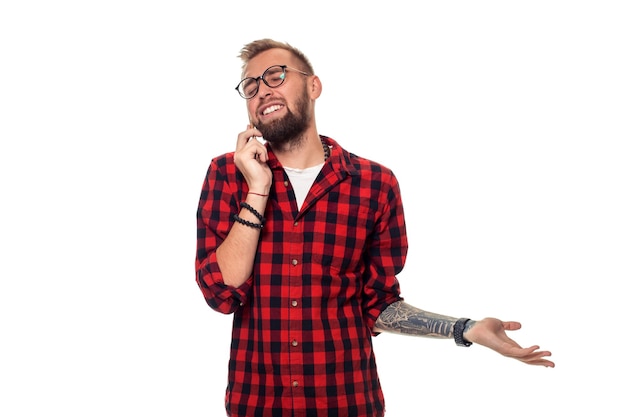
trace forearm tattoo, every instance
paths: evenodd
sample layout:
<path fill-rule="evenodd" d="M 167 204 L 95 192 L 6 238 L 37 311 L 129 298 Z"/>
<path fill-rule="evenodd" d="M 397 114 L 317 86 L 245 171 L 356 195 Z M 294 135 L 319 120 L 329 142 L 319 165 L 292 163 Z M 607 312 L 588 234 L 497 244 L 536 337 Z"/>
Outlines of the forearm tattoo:
<path fill-rule="evenodd" d="M 422 310 L 412 306 L 402 301 L 398 301 L 385 309 L 380 315 L 376 322 L 376 328 L 380 330 L 417 336 L 425 336 L 432 337 L 449 338 L 453 337 L 453 329 L 456 319 L 452 317 L 433 313 Z"/>

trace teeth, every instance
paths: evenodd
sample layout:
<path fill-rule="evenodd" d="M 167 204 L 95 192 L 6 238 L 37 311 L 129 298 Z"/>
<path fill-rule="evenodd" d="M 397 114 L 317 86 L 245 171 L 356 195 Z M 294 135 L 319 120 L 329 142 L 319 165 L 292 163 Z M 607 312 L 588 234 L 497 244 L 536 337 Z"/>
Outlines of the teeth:
<path fill-rule="evenodd" d="M 268 107 L 268 108 L 264 110 L 263 115 L 266 115 L 271 113 L 281 108 L 281 106 L 279 105 L 273 105 L 275 106 Z"/>

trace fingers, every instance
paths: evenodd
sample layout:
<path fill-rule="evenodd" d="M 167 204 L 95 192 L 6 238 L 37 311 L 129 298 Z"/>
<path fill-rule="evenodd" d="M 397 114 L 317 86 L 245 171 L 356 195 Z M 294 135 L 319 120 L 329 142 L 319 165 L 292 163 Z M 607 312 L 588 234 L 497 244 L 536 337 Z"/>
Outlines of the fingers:
<path fill-rule="evenodd" d="M 521 323 L 513 321 L 502 322 L 505 330 L 510 331 L 518 330 L 522 327 L 521 324 Z"/>
<path fill-rule="evenodd" d="M 551 356 L 551 351 L 539 351 L 539 346 L 535 345 L 528 348 L 521 349 L 517 352 L 511 352 L 509 356 L 530 365 L 536 365 L 550 367 L 554 367 L 555 363 L 545 358 Z"/>
<path fill-rule="evenodd" d="M 235 162 L 245 163 L 248 160 L 256 160 L 262 162 L 267 162 L 267 148 L 256 138 L 262 134 L 258 129 L 248 125 L 248 129 L 240 133 L 237 138 L 237 142 L 235 154 Z"/>
<path fill-rule="evenodd" d="M 523 358 L 520 358 L 521 361 L 527 364 L 532 365 L 542 366 L 554 368 L 555 367 L 555 363 L 545 358 L 551 356 L 551 352 L 545 351 L 539 351 L 532 354 Z"/>
<path fill-rule="evenodd" d="M 262 135 L 260 131 L 250 125 L 248 125 L 246 130 L 242 132 L 238 135 L 236 147 L 236 151 L 242 150 L 252 139 L 256 139 L 256 137 L 260 137 Z M 256 142 L 261 143 L 257 140 Z"/>

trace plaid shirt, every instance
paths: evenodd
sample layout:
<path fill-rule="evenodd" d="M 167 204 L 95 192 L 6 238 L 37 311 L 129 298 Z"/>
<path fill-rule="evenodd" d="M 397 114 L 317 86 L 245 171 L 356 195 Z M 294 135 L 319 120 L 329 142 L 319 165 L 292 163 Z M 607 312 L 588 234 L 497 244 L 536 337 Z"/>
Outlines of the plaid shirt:
<path fill-rule="evenodd" d="M 389 305 L 402 299 L 396 276 L 403 268 L 408 248 L 399 185 L 393 173 L 385 167 L 347 152 L 332 139 L 325 138 L 332 152 L 299 211 L 287 174 L 270 149 L 268 163 L 273 172 L 273 183 L 265 212 L 266 222 L 261 234 L 252 276 L 238 289 L 224 284 L 216 259 L 216 249 L 226 237 L 232 225 L 232 214 L 240 212 L 240 202 L 245 199 L 247 184 L 234 165 L 232 152 L 211 160 L 202 190 L 197 215 L 197 237 L 196 280 L 209 306 L 221 313 L 234 313 L 228 383 L 225 402 L 228 415 L 234 417 L 348 417 L 378 417 L 384 415 L 384 402 L 372 347 L 373 327 L 378 316 Z"/>

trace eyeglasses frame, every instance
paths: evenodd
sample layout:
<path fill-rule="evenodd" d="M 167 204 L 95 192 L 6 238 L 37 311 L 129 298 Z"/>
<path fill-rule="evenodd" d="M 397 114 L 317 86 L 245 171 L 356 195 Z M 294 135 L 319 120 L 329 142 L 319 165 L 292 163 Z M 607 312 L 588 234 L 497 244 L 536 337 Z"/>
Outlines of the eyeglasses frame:
<path fill-rule="evenodd" d="M 310 74 L 295 68 L 290 67 L 286 65 L 272 65 L 263 72 L 261 76 L 257 77 L 247 77 L 243 79 L 239 82 L 235 88 L 239 95 L 244 99 L 249 100 L 253 98 L 258 94 L 261 80 L 264 84 L 270 88 L 276 88 L 280 86 L 285 82 L 286 76 L 283 78 L 281 83 L 275 86 L 270 86 L 264 78 L 268 70 L 274 67 L 278 67 L 282 68 L 284 75 L 287 69 L 295 71 L 305 76 L 309 76 Z M 246 80 L 254 80 L 257 86 L 254 94 L 249 97 L 245 97 L 241 92 L 239 88 Z"/>

